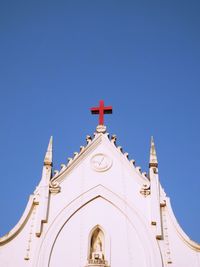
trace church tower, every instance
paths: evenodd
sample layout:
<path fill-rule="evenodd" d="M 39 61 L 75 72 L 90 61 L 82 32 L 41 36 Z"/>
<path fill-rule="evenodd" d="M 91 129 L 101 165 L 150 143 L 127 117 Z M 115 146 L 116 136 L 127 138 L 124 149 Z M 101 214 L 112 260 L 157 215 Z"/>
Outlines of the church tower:
<path fill-rule="evenodd" d="M 152 136 L 150 146 L 149 173 L 142 172 L 141 168 L 135 164 L 135 160 L 129 158 L 127 153 L 123 151 L 122 147 L 117 145 L 117 135 L 109 135 L 104 124 L 104 114 L 112 113 L 112 106 L 104 106 L 104 102 L 100 101 L 99 107 L 91 108 L 91 113 L 99 115 L 99 123 L 93 136 L 87 136 L 85 145 L 80 147 L 80 151 L 74 153 L 73 158 L 68 158 L 68 162 L 61 165 L 61 169 L 57 171 L 53 170 L 53 140 L 51 136 L 44 160 L 41 180 L 33 193 L 30 197 L 25 211 L 17 225 L 7 234 L 0 238 L 0 267 L 7 267 L 170 267 L 200 267 L 200 245 L 190 240 L 180 227 L 176 220 L 171 207 L 169 197 L 167 197 L 159 181 L 158 163 L 154 141 Z"/>

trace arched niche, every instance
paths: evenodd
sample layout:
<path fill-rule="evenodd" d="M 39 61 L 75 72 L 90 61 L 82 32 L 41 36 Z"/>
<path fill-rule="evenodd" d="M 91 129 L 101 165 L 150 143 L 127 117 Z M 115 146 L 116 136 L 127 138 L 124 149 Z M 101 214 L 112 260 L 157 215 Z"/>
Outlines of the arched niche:
<path fill-rule="evenodd" d="M 91 231 L 89 235 L 88 244 L 88 266 L 97 266 L 108 267 L 108 263 L 106 259 L 106 253 L 105 249 L 106 247 L 106 243 L 105 245 L 106 240 L 104 231 L 101 226 L 97 225 L 96 225 Z M 108 243 L 107 246 L 109 245 Z"/>

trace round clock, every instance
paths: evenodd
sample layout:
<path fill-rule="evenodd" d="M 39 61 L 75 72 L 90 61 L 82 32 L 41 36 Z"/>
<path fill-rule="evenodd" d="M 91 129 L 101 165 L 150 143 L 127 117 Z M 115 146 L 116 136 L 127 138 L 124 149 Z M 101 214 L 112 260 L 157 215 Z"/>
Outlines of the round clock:
<path fill-rule="evenodd" d="M 100 171 L 105 171 L 109 169 L 112 165 L 112 162 L 111 158 L 106 155 L 102 153 L 101 153 L 94 155 L 91 159 L 91 165 L 94 170 L 98 171 L 102 172 Z"/>

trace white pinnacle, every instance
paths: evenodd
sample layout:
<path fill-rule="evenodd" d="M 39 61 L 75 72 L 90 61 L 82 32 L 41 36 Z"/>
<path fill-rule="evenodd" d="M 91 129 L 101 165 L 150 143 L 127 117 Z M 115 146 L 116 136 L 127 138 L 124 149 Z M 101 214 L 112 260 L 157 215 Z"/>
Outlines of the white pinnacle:
<path fill-rule="evenodd" d="M 53 148 L 52 150 L 53 142 L 53 138 L 51 135 L 47 150 L 44 160 L 44 165 L 48 165 L 52 166 L 53 162 L 52 161 L 52 152 Z"/>
<path fill-rule="evenodd" d="M 149 167 L 158 167 L 158 163 L 157 158 L 155 146 L 153 137 L 152 135 L 151 139 L 150 154 Z"/>

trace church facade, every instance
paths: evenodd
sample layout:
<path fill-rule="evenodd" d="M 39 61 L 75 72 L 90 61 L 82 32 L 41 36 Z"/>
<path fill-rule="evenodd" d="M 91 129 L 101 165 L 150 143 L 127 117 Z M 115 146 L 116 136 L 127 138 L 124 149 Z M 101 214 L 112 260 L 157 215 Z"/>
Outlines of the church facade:
<path fill-rule="evenodd" d="M 110 137 L 101 121 L 94 135 L 86 137 L 86 145 L 80 147 L 80 151 L 74 153 L 74 157 L 69 159 L 68 164 L 62 164 L 60 170 L 53 173 L 52 149 L 53 141 L 51 137 L 46 153 L 41 180 L 34 192 L 30 198 L 24 213 L 16 226 L 6 235 L 0 238 L 0 267 L 7 267 L 123 267 L 200 267 L 200 245 L 190 240 L 178 224 L 172 210 L 169 199 L 166 195 L 159 181 L 158 166 L 154 142 L 151 138 L 149 169 L 148 175 L 141 171 L 140 167 L 136 166 L 134 160 L 129 160 L 128 153 L 124 153 L 121 147 L 116 145 L 116 135 Z"/>

